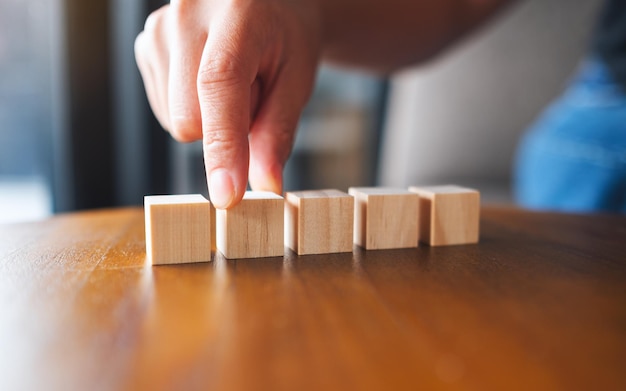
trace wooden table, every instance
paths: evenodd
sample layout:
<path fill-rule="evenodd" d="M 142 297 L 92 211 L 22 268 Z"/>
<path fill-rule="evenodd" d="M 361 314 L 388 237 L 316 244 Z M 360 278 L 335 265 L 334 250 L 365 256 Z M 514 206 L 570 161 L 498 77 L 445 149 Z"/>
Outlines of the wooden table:
<path fill-rule="evenodd" d="M 626 217 L 540 214 L 507 209 L 485 208 L 482 213 L 482 241 L 477 245 L 385 251 L 357 251 L 346 254 L 229 261 L 218 255 L 211 264 L 151 267 L 145 264 L 143 213 L 140 209 L 107 210 L 57 216 L 45 222 L 0 226 L 0 390 L 214 389 L 320 390 L 335 389 L 435 390 L 439 389 L 496 390 L 626 390 Z"/>

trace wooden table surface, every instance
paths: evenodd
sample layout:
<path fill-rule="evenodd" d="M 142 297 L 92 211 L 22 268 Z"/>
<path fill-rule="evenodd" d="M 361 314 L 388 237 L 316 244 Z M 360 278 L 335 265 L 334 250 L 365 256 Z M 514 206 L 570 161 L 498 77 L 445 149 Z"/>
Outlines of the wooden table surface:
<path fill-rule="evenodd" d="M 213 263 L 154 267 L 146 265 L 142 209 L 107 210 L 57 216 L 44 222 L 0 226 L 0 390 L 39 389 L 43 390 L 182 389 L 299 390 L 303 389 L 468 390 L 626 390 L 626 217 L 543 214 L 486 207 L 482 212 L 480 245 L 365 252 L 329 255 L 227 261 L 218 254 Z"/>

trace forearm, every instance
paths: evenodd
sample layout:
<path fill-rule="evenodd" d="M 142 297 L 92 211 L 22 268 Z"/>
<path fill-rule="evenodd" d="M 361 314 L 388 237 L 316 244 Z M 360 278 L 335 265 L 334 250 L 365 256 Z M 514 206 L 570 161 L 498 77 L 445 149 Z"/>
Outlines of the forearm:
<path fill-rule="evenodd" d="M 360 67 L 381 73 L 388 73 L 403 67 L 429 59 L 487 20 L 506 4 L 514 0 L 319 0 L 321 6 L 323 41 L 323 59 L 330 62 Z"/>

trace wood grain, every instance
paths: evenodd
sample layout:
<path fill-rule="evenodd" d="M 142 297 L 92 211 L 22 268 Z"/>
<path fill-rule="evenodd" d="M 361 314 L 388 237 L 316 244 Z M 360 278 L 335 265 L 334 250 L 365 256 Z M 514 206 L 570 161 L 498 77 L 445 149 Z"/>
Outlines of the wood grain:
<path fill-rule="evenodd" d="M 419 233 L 420 241 L 432 246 L 441 246 L 478 243 L 479 237 L 480 194 L 477 190 L 451 185 L 443 186 L 417 187 L 410 187 L 409 190 L 419 195 L 419 206 L 420 226 Z"/>
<path fill-rule="evenodd" d="M 284 256 L 284 198 L 270 192 L 246 191 L 242 201 L 236 206 L 226 210 L 219 209 L 215 210 L 216 244 L 217 250 L 227 258 L 232 259 Z"/>
<path fill-rule="evenodd" d="M 354 213 L 354 243 L 368 250 L 383 249 L 409 248 L 418 246 L 419 232 L 419 198 L 417 194 L 402 189 L 379 187 L 351 187 L 348 192 L 354 197 L 355 208 Z"/>
<path fill-rule="evenodd" d="M 318 190 L 291 192 L 287 192 L 285 196 L 285 246 L 290 248 L 299 255 L 345 252 L 351 252 L 353 248 L 353 230 L 354 198 L 348 194 L 338 190 L 328 189 L 326 190 Z"/>
<path fill-rule="evenodd" d="M 146 237 L 146 250 L 148 261 L 154 265 L 206 262 L 211 261 L 212 240 L 211 213 L 212 206 L 208 200 L 198 193 L 189 195 L 177 195 L 145 196 L 144 201 L 145 227 Z"/>
<path fill-rule="evenodd" d="M 45 222 L 0 226 L 0 390 L 216 389 L 225 390 L 269 389 L 274 390 L 364 389 L 425 390 L 626 390 L 626 256 L 626 217 L 531 213 L 509 209 L 482 208 L 480 244 L 468 246 L 429 247 L 297 257 L 292 253 L 280 258 L 229 260 L 218 254 L 212 263 L 150 267 L 146 260 L 142 209 L 107 210 L 57 216 Z"/>

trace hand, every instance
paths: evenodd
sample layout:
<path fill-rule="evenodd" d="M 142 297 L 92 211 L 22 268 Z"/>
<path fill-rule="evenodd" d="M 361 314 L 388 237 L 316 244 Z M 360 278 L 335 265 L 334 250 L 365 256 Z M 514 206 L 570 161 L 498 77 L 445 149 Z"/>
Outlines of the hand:
<path fill-rule="evenodd" d="M 282 169 L 292 149 L 295 130 L 302 110 L 310 95 L 319 61 L 321 43 L 319 13 L 314 0 L 174 0 L 149 16 L 143 32 L 138 36 L 135 45 L 136 57 L 151 107 L 160 123 L 177 140 L 183 142 L 202 140 L 209 192 L 212 203 L 219 208 L 229 208 L 241 200 L 249 178 L 252 189 L 282 193 Z"/>

